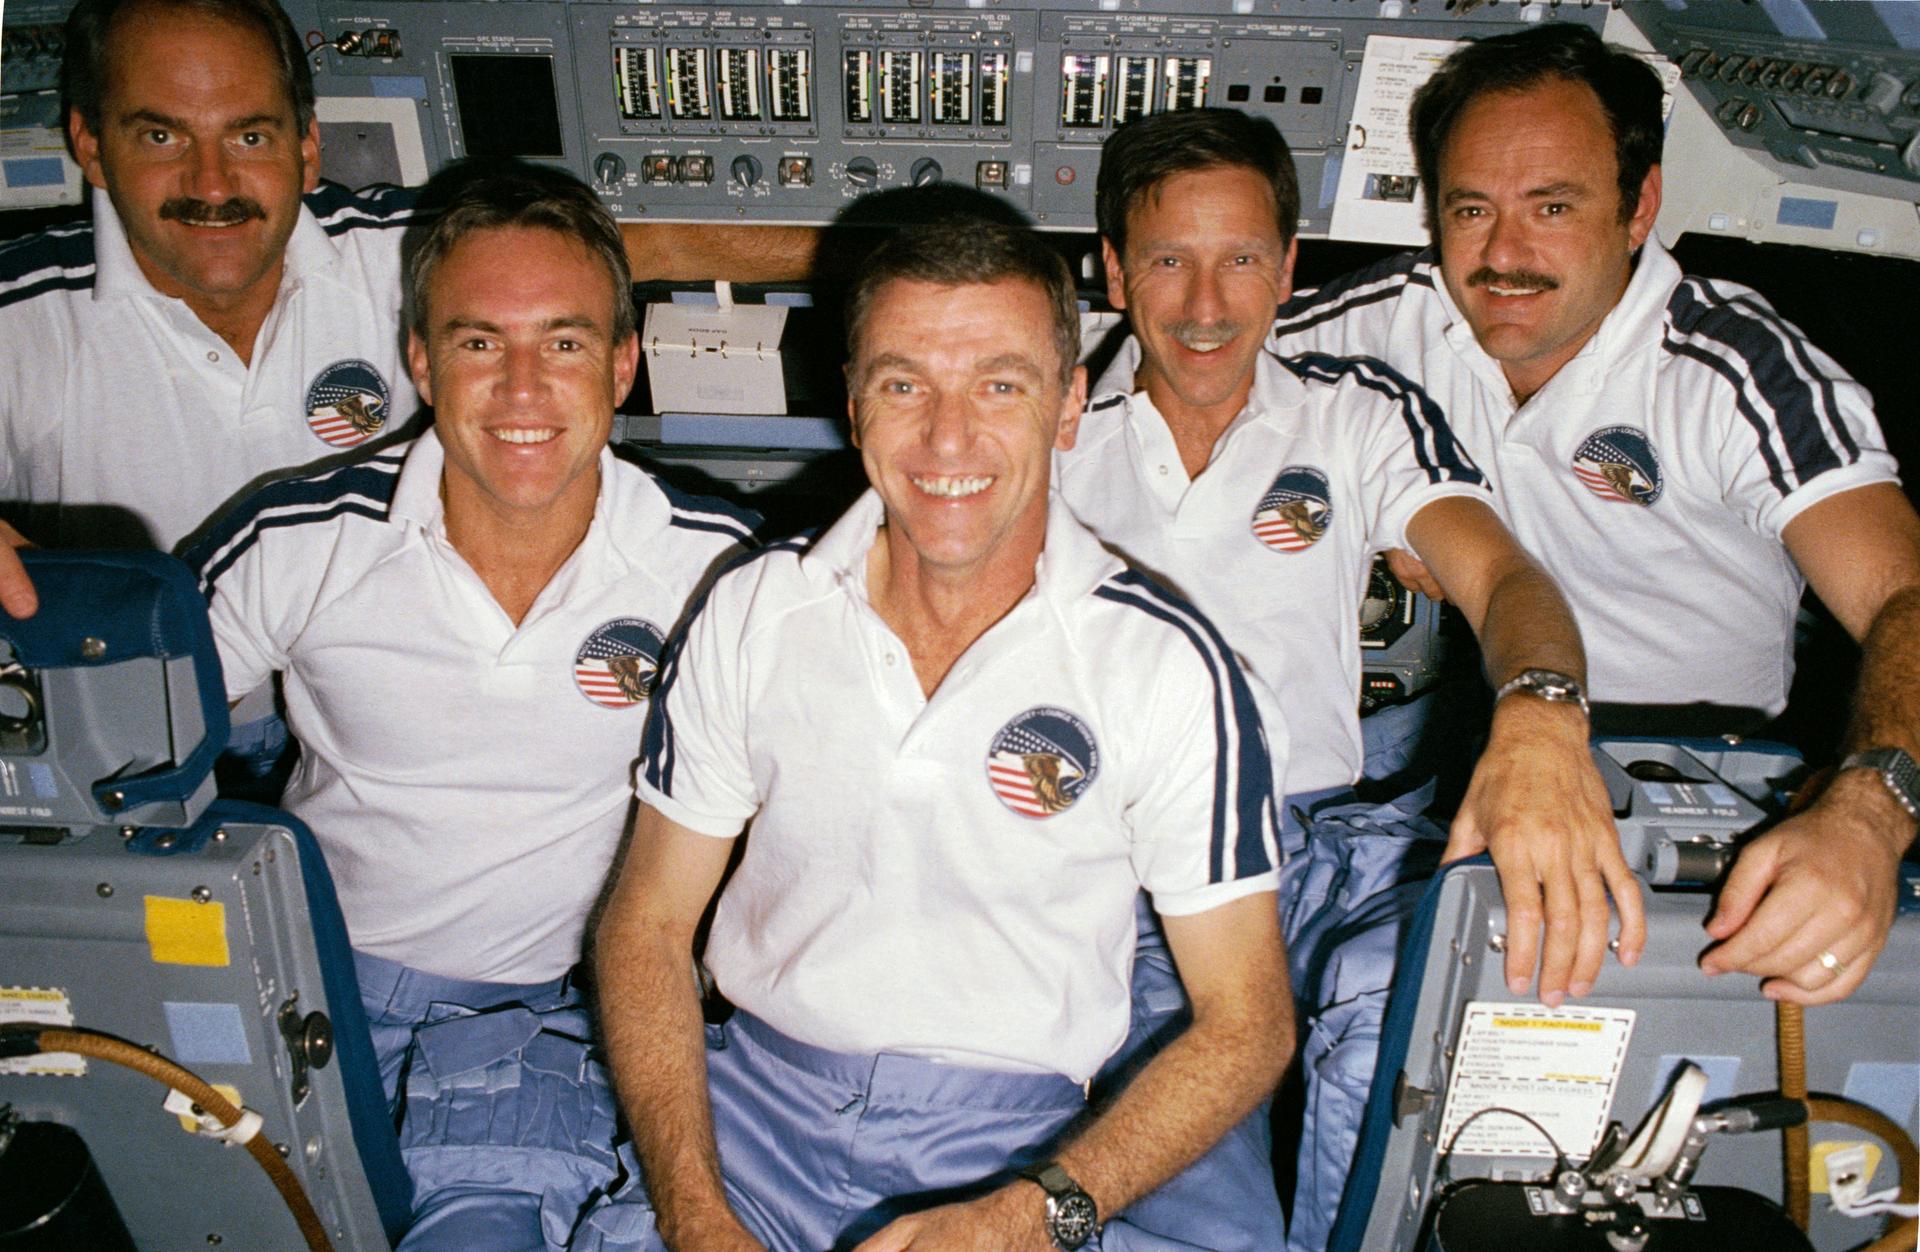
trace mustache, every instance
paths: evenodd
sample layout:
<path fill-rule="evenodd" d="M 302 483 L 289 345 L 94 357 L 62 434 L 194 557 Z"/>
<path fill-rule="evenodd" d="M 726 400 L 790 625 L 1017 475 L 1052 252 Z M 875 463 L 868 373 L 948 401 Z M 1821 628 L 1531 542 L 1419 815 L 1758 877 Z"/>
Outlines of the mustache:
<path fill-rule="evenodd" d="M 160 220 L 173 220 L 188 224 L 211 225 L 232 225 L 255 219 L 265 220 L 267 213 L 258 201 L 245 197 L 236 197 L 218 205 L 191 197 L 174 197 L 163 202 L 158 211 Z"/>
<path fill-rule="evenodd" d="M 1467 276 L 1466 283 L 1468 287 L 1495 285 L 1507 288 L 1534 288 L 1542 290 L 1554 290 L 1560 285 L 1557 279 L 1534 271 L 1498 271 L 1490 267 L 1483 266 Z"/>
<path fill-rule="evenodd" d="M 1245 323 L 1230 321 L 1219 321 L 1207 323 L 1185 320 L 1165 324 L 1162 331 L 1188 347 L 1196 340 L 1211 343 L 1223 343 L 1240 335 L 1246 328 Z"/>

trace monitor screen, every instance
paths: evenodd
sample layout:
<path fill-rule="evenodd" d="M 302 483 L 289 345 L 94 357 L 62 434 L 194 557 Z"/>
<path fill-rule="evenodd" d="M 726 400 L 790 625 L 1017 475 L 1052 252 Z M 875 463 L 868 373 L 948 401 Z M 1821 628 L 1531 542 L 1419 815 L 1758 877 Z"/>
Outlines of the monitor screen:
<path fill-rule="evenodd" d="M 450 57 L 466 154 L 471 156 L 557 158 L 564 155 L 552 57 L 548 56 L 501 54 L 455 54 Z"/>

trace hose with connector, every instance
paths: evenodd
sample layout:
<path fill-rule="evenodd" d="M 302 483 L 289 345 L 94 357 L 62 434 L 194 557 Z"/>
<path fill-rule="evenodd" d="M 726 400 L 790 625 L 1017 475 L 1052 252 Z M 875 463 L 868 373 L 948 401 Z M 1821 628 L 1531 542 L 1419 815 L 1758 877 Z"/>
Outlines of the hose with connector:
<path fill-rule="evenodd" d="M 134 1043 L 101 1032 L 75 1027 L 41 1027 L 15 1023 L 0 1026 L 0 1056 L 22 1056 L 40 1053 L 75 1053 L 135 1070 L 182 1094 L 213 1117 L 225 1131 L 234 1129 L 248 1114 L 193 1072 Z M 240 1141 L 268 1176 L 295 1219 L 310 1252 L 333 1252 L 325 1228 L 297 1176 L 267 1137 L 254 1133 Z"/>

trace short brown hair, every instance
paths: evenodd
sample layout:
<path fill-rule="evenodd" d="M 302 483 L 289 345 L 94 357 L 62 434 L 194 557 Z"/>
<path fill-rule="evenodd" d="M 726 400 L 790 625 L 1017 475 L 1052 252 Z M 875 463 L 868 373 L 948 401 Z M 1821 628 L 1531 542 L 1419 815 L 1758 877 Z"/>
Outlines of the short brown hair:
<path fill-rule="evenodd" d="M 1073 280 L 1065 261 L 1033 231 L 973 218 L 954 218 L 901 229 L 869 256 L 854 283 L 846 305 L 847 350 L 850 361 L 857 361 L 866 319 L 881 289 L 895 281 L 920 281 L 948 287 L 1009 281 L 1027 281 L 1042 289 L 1051 307 L 1054 345 L 1060 361 L 1059 378 L 1065 383 L 1079 362 L 1080 316 Z"/>
<path fill-rule="evenodd" d="M 307 51 L 284 9 L 272 0 L 79 0 L 65 23 L 61 83 L 63 113 L 76 110 L 88 131 L 98 136 L 103 126 L 103 102 L 110 70 L 106 50 L 114 25 L 129 12 L 142 7 L 189 12 L 258 32 L 275 51 L 282 84 L 294 116 L 296 132 L 304 136 L 315 116 L 315 91 Z M 168 48 L 143 49 L 141 54 L 159 57 L 170 55 Z"/>
<path fill-rule="evenodd" d="M 1103 146 L 1095 193 L 1097 228 L 1118 253 L 1124 254 L 1128 212 L 1159 183 L 1179 173 L 1220 168 L 1245 168 L 1261 176 L 1272 190 L 1280 238 L 1289 244 L 1299 232 L 1300 198 L 1296 171 L 1287 143 L 1272 122 L 1229 108 L 1203 108 L 1148 115 L 1119 127 Z"/>
<path fill-rule="evenodd" d="M 411 228 L 404 244 L 404 314 L 407 326 L 424 338 L 427 333 L 427 293 L 433 272 L 459 241 L 475 231 L 514 227 L 549 229 L 578 242 L 604 266 L 613 286 L 613 339 L 617 344 L 635 331 L 630 265 L 620 229 L 591 189 L 560 169 L 523 162 L 490 160 L 454 166 L 437 177 L 422 198 L 422 209 L 434 212 L 427 224 Z"/>

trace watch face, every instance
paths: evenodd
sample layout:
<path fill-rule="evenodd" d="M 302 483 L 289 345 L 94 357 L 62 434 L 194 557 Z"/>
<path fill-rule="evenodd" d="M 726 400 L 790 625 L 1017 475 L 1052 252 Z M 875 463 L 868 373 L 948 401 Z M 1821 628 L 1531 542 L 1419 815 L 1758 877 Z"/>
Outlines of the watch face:
<path fill-rule="evenodd" d="M 1095 1203 L 1085 1193 L 1076 1190 L 1052 1199 L 1048 1219 L 1049 1233 L 1059 1247 L 1070 1250 L 1080 1248 L 1096 1234 L 1097 1214 Z"/>

